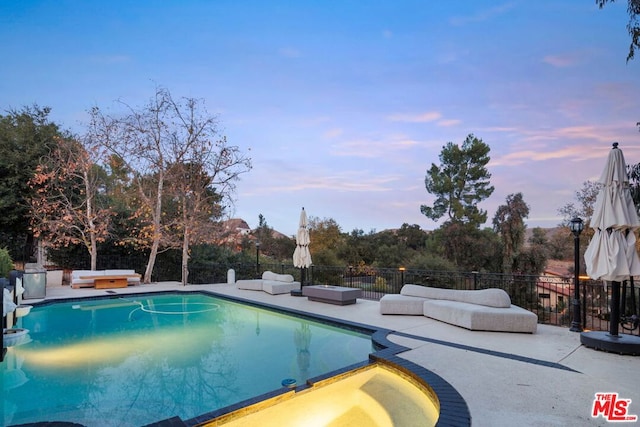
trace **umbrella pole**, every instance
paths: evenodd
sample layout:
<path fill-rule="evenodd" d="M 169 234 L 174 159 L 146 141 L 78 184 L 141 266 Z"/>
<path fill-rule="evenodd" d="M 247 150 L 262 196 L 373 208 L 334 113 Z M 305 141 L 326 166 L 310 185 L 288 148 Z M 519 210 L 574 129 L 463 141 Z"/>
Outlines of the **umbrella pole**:
<path fill-rule="evenodd" d="M 290 293 L 291 296 L 303 296 L 302 289 L 303 291 L 304 281 L 304 268 L 302 267 L 300 267 L 300 289 L 298 290 L 291 290 Z"/>
<path fill-rule="evenodd" d="M 635 291 L 634 284 L 634 280 L 633 276 L 631 276 L 629 281 L 631 297 L 631 304 L 630 311 L 632 315 L 637 314 L 636 306 Z"/>
<path fill-rule="evenodd" d="M 618 336 L 619 328 L 618 328 L 620 317 L 620 282 L 615 281 L 611 282 L 612 288 L 611 301 L 610 324 L 609 332 L 611 336 L 616 337 Z"/>

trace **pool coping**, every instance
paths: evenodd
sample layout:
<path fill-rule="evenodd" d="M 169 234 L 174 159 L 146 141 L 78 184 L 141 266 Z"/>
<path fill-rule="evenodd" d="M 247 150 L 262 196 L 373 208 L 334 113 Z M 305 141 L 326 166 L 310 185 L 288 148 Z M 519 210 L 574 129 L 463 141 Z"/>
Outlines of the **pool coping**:
<path fill-rule="evenodd" d="M 185 420 L 177 416 L 147 424 L 147 427 L 192 427 L 211 422 L 218 418 L 266 400 L 312 388 L 314 384 L 342 374 L 373 364 L 387 365 L 420 382 L 432 389 L 439 402 L 440 412 L 436 426 L 471 426 L 471 416 L 467 403 L 459 392 L 445 379 L 429 370 L 397 355 L 411 349 L 389 341 L 388 336 L 397 332 L 392 330 L 303 311 L 250 300 L 244 298 L 222 294 L 209 290 L 176 290 L 136 293 L 107 292 L 112 295 L 73 297 L 35 302 L 29 305 L 44 306 L 64 302 L 113 299 L 125 296 L 156 295 L 182 293 L 210 295 L 219 298 L 281 313 L 290 314 L 300 317 L 370 335 L 375 351 L 369 355 L 369 361 L 364 361 L 308 379 L 306 383 L 292 387 L 283 386 L 279 389 Z"/>

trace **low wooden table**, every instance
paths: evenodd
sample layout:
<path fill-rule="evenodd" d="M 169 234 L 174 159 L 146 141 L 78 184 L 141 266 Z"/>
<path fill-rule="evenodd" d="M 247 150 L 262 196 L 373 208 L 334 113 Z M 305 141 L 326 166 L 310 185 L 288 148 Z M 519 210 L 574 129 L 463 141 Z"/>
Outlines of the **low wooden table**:
<path fill-rule="evenodd" d="M 338 305 L 348 305 L 356 303 L 356 299 L 362 296 L 362 290 L 357 288 L 352 288 L 336 286 L 320 285 L 314 285 L 312 286 L 303 286 L 302 291 L 303 295 L 308 297 L 309 300 L 314 301 Z"/>
<path fill-rule="evenodd" d="M 128 285 L 128 281 L 126 277 L 120 276 L 104 276 L 102 277 L 96 277 L 94 280 L 94 285 L 96 289 L 121 288 L 126 288 Z"/>
<path fill-rule="evenodd" d="M 120 288 L 126 288 L 128 285 L 128 278 L 140 278 L 140 274 L 121 274 L 119 275 L 92 275 L 80 276 L 79 279 L 86 280 L 92 280 L 93 284 L 89 283 L 83 284 L 78 284 L 71 286 L 74 288 L 90 287 L 94 287 L 97 289 Z"/>

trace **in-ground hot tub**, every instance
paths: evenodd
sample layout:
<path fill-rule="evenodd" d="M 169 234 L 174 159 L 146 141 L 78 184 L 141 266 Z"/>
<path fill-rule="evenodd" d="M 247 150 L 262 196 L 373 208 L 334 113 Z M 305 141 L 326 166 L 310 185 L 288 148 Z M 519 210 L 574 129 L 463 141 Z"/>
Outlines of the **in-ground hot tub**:
<path fill-rule="evenodd" d="M 358 426 L 395 427 L 434 426 L 438 422 L 440 411 L 440 403 L 432 387 L 380 362 L 314 384 L 310 387 L 297 392 L 293 391 L 242 409 L 202 424 L 204 426 L 223 425 L 233 427 L 246 427 L 258 425 L 262 427 L 327 426 Z"/>

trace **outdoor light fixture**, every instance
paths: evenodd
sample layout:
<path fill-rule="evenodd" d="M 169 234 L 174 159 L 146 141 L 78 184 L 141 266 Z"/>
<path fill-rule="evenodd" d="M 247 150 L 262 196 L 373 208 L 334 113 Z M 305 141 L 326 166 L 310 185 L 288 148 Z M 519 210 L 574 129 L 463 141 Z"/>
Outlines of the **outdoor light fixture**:
<path fill-rule="evenodd" d="M 572 304 L 573 304 L 573 319 L 571 324 L 570 331 L 575 332 L 582 332 L 581 316 L 580 311 L 579 273 L 580 269 L 580 265 L 579 256 L 580 250 L 579 237 L 584 228 L 584 224 L 582 219 L 578 217 L 574 217 L 569 223 L 569 227 L 574 237 L 574 296 Z"/>

